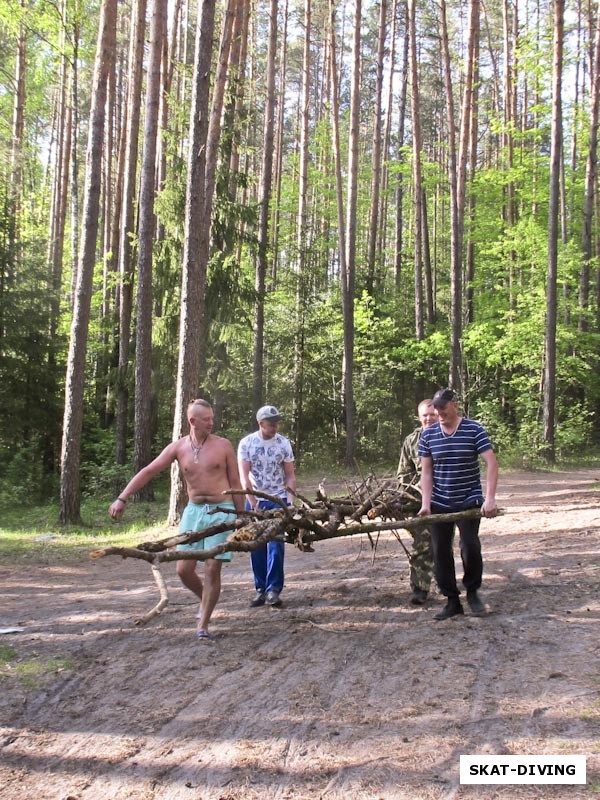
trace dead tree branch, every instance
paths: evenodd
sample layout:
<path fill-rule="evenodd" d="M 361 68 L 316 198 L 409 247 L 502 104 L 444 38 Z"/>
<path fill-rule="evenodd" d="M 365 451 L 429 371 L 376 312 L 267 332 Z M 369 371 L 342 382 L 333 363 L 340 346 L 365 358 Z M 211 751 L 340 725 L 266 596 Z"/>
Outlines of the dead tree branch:
<path fill-rule="evenodd" d="M 395 479 L 370 476 L 350 490 L 348 497 L 328 498 L 321 484 L 314 503 L 296 493 L 292 493 L 303 503 L 302 507 L 288 506 L 282 498 L 251 490 L 227 490 L 224 495 L 251 494 L 274 503 L 280 508 L 235 512 L 238 516 L 229 522 L 219 523 L 199 532 L 183 532 L 157 541 L 143 542 L 136 547 L 109 547 L 91 552 L 92 559 L 113 555 L 144 560 L 150 564 L 160 597 L 159 602 L 152 610 L 138 620 L 136 624 L 143 624 L 159 614 L 169 602 L 167 588 L 159 568 L 159 564 L 179 560 L 205 561 L 229 552 L 252 552 L 275 540 L 294 545 L 304 552 L 312 552 L 316 542 L 357 535 L 368 535 L 371 541 L 371 534 L 391 531 L 401 544 L 410 560 L 410 554 L 397 532 L 401 529 L 413 531 L 427 526 L 433 522 L 455 522 L 462 519 L 482 517 L 479 508 L 452 513 L 415 517 L 421 501 L 415 495 L 415 486 L 401 487 Z M 179 545 L 192 545 L 216 534 L 230 532 L 226 541 L 209 549 L 177 549 Z"/>
<path fill-rule="evenodd" d="M 150 565 L 154 579 L 159 591 L 160 600 L 150 611 L 141 617 L 135 620 L 135 625 L 141 625 L 145 624 L 154 617 L 159 615 L 169 602 L 168 590 L 166 584 L 158 566 L 154 563 Z"/>

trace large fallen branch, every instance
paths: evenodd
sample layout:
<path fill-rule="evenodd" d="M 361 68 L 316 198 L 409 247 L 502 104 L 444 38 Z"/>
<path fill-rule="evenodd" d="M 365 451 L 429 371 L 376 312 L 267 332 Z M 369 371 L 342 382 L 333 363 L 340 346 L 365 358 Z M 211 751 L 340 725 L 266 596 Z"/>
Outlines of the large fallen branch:
<path fill-rule="evenodd" d="M 315 501 L 311 501 L 292 491 L 300 505 L 286 506 L 281 499 L 259 492 L 231 490 L 223 494 L 252 494 L 278 504 L 280 508 L 237 512 L 237 518 L 229 522 L 216 524 L 200 532 L 186 532 L 155 541 L 143 542 L 134 547 L 109 547 L 91 552 L 92 559 L 113 555 L 144 560 L 150 564 L 159 591 L 160 599 L 156 606 L 135 623 L 142 624 L 160 613 L 168 604 L 168 592 L 159 567 L 161 563 L 182 560 L 204 561 L 229 552 L 251 552 L 274 540 L 297 546 L 302 552 L 312 552 L 314 542 L 375 532 L 392 531 L 403 546 L 409 560 L 411 556 L 397 532 L 401 529 L 411 531 L 425 527 L 432 522 L 455 522 L 462 519 L 482 517 L 479 509 L 421 517 L 414 516 L 421 503 L 415 486 L 400 487 L 395 479 L 377 479 L 372 476 L 351 488 L 347 497 L 328 498 L 323 486 L 319 487 Z M 223 543 L 206 550 L 176 550 L 177 545 L 193 544 L 216 534 L 231 531 L 230 537 Z M 216 509 L 213 513 L 220 510 L 232 513 L 230 509 Z"/>

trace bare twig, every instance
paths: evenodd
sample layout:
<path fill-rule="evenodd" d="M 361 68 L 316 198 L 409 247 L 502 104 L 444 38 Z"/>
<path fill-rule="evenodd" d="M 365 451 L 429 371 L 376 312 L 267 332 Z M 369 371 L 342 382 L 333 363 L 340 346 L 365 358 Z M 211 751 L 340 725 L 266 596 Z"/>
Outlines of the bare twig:
<path fill-rule="evenodd" d="M 150 611 L 141 617 L 135 620 L 135 625 L 141 625 L 145 624 L 154 617 L 159 615 L 169 602 L 168 591 L 163 577 L 158 566 L 155 564 L 151 564 L 151 568 L 155 582 L 159 591 L 160 600 Z"/>
<path fill-rule="evenodd" d="M 313 503 L 297 491 L 286 485 L 285 490 L 290 494 L 301 501 L 305 506 L 305 507 L 313 509 L 319 507 L 314 503 Z"/>
<path fill-rule="evenodd" d="M 262 492 L 262 491 L 250 489 L 238 490 L 231 489 L 223 491 L 223 494 L 238 495 L 243 495 L 252 494 L 252 495 L 269 501 L 279 505 L 287 514 L 289 507 L 284 499 L 279 497 Z"/>

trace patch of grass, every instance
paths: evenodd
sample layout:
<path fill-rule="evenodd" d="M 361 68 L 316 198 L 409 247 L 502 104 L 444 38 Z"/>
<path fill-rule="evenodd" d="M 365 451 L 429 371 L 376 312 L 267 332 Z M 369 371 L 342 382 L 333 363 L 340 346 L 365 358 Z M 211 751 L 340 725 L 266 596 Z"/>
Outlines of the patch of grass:
<path fill-rule="evenodd" d="M 5 645 L 0 645 L 0 666 L 5 664 L 17 657 L 17 651 L 12 647 Z"/>
<path fill-rule="evenodd" d="M 75 663 L 72 659 L 65 657 L 51 657 L 53 658 L 16 660 L 12 657 L 8 663 L 0 665 L 0 680 L 13 679 L 19 682 L 25 689 L 37 689 L 47 684 L 54 675 L 65 670 L 73 669 Z"/>
<path fill-rule="evenodd" d="M 166 536 L 169 530 L 166 524 L 168 501 L 166 494 L 162 494 L 153 502 L 129 503 L 124 517 L 116 522 L 108 516 L 108 508 L 114 498 L 100 497 L 85 499 L 82 503 L 81 513 L 83 521 L 82 525 L 61 526 L 58 521 L 58 507 L 55 503 L 37 507 L 0 509 L 0 565 L 45 564 L 77 560 L 88 557 L 89 551 L 111 545 L 123 546 Z"/>

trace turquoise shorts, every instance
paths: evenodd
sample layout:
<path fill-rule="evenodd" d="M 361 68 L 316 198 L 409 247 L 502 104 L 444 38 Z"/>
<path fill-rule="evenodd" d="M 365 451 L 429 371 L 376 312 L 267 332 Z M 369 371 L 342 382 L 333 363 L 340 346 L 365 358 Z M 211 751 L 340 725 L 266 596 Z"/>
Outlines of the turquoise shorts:
<path fill-rule="evenodd" d="M 212 526 L 235 519 L 237 515 L 223 512 L 208 513 L 217 507 L 230 508 L 235 512 L 235 505 L 231 502 L 227 501 L 216 504 L 199 504 L 191 502 L 184 509 L 179 526 L 179 533 L 191 532 L 200 532 Z M 198 551 L 209 550 L 216 546 L 224 543 L 231 531 L 224 531 L 194 543 L 177 545 L 177 550 Z M 218 555 L 214 558 L 224 561 L 231 561 L 234 554 L 230 552 Z"/>

